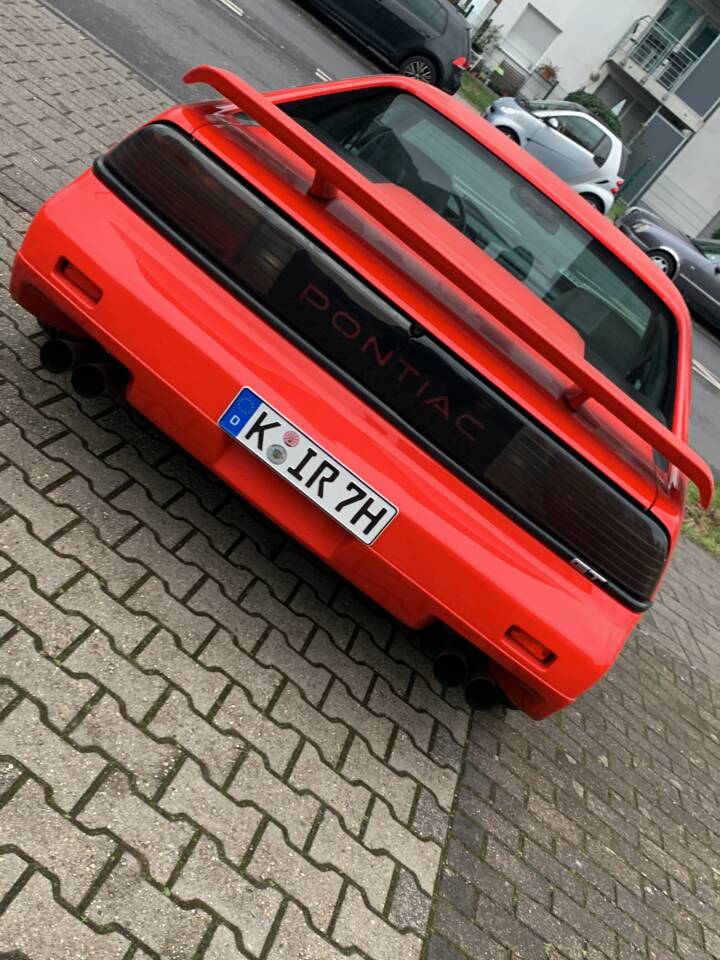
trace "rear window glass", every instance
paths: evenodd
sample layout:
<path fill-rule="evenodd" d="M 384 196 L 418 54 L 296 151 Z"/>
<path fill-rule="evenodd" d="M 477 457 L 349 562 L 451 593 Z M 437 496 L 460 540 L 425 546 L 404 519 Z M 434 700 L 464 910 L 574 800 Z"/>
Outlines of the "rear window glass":
<path fill-rule="evenodd" d="M 671 313 L 638 277 L 564 211 L 481 144 L 416 97 L 392 89 L 363 94 L 340 94 L 294 102 L 283 109 L 375 182 L 389 181 L 411 192 L 468 237 L 573 326 L 584 339 L 586 358 L 659 418 L 668 422 L 672 416 L 676 362 L 676 323 Z"/>

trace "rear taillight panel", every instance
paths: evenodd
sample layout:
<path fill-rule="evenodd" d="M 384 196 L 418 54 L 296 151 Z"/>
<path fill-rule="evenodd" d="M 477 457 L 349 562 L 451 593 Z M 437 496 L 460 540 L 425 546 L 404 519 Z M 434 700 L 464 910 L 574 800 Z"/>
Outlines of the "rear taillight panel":
<path fill-rule="evenodd" d="M 669 539 L 662 525 L 463 361 L 387 300 L 257 194 L 216 157 L 169 123 L 156 123 L 142 128 L 95 163 L 96 174 L 189 256 L 336 375 L 462 479 L 588 576 L 634 609 L 644 609 L 653 595 L 669 555 Z"/>

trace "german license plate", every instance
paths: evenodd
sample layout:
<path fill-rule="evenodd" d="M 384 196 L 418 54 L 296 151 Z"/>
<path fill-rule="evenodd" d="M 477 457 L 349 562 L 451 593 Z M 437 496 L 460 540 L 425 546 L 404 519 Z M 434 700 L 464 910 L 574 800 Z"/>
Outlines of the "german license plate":
<path fill-rule="evenodd" d="M 219 426 L 234 439 L 261 459 L 362 542 L 371 545 L 399 513 L 392 504 L 248 388 L 244 388 L 219 420 Z"/>

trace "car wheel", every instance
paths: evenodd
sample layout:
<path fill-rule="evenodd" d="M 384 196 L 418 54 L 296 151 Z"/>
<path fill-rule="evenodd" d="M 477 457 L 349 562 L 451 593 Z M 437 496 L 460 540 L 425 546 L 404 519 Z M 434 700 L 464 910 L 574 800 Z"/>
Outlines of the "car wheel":
<path fill-rule="evenodd" d="M 675 263 L 670 255 L 661 250 L 652 250 L 647 253 L 650 260 L 658 266 L 666 276 L 671 277 L 675 274 L 676 267 Z"/>
<path fill-rule="evenodd" d="M 436 85 L 438 78 L 438 72 L 433 62 L 423 55 L 414 55 L 407 58 L 400 66 L 400 74 L 432 85 Z"/>
<path fill-rule="evenodd" d="M 519 137 L 517 133 L 512 129 L 507 127 L 502 126 L 498 126 L 497 128 L 499 132 L 517 144 L 519 144 Z"/>
<path fill-rule="evenodd" d="M 601 199 L 597 196 L 593 194 L 588 193 L 584 193 L 580 195 L 584 199 L 599 212 L 604 215 L 605 213 L 605 208 L 603 203 Z"/>

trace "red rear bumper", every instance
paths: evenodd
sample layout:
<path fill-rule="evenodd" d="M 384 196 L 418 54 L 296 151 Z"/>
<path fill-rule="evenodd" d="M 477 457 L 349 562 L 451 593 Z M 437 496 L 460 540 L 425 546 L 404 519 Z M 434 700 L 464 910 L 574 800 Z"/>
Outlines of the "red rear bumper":
<path fill-rule="evenodd" d="M 572 702 L 610 668 L 638 617 L 584 577 L 452 475 L 350 391 L 212 280 L 105 188 L 90 172 L 48 202 L 36 216 L 13 266 L 12 293 L 21 304 L 55 325 L 64 314 L 104 345 L 133 375 L 127 397 L 135 407 L 303 544 L 409 626 L 420 627 L 438 618 L 469 639 L 493 659 L 497 679 L 517 704 L 534 718 L 541 719 Z M 219 429 L 216 422 L 243 385 L 253 389 L 398 507 L 401 514 L 371 547 L 364 546 Z M 554 652 L 553 662 L 544 665 L 516 645 L 506 634 L 513 625 L 522 628 Z M 86 273 L 103 292 L 96 304 L 57 270 L 62 257 Z M 49 300 L 61 313 L 43 309 Z"/>

